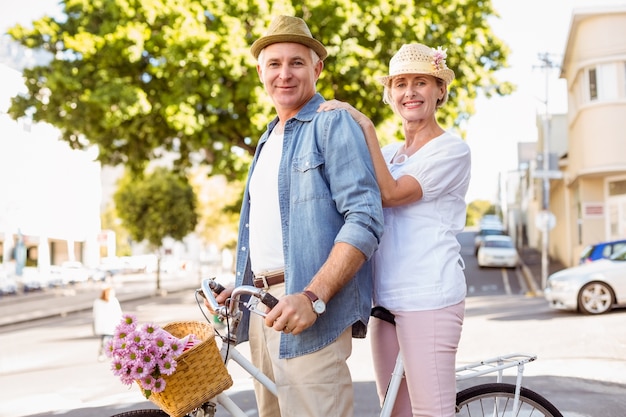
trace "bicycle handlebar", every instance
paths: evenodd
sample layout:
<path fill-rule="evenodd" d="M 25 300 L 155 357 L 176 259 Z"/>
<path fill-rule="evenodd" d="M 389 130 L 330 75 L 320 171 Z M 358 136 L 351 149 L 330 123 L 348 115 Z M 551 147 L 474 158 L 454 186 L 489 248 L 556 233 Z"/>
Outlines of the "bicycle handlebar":
<path fill-rule="evenodd" d="M 220 284 L 213 279 L 202 279 L 201 289 L 201 293 L 208 303 L 211 310 L 222 317 L 235 316 L 239 310 L 239 300 L 242 295 L 249 295 L 255 297 L 262 303 L 271 309 L 276 306 L 279 300 L 261 288 L 257 288 L 253 286 L 245 285 L 234 288 L 229 300 L 229 305 L 220 305 L 213 294 L 218 294 L 225 290 L 225 287 Z M 264 313 L 254 308 L 256 302 L 251 305 L 247 305 L 251 312 L 264 316 Z"/>

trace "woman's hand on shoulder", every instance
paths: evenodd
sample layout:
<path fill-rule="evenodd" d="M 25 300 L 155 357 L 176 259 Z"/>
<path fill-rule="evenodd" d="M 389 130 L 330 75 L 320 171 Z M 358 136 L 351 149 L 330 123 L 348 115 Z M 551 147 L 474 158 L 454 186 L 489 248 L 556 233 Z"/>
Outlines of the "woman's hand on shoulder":
<path fill-rule="evenodd" d="M 369 118 L 348 103 L 334 99 L 323 102 L 318 108 L 318 112 L 334 110 L 335 109 L 345 109 L 361 127 L 365 127 L 368 123 L 372 123 Z"/>

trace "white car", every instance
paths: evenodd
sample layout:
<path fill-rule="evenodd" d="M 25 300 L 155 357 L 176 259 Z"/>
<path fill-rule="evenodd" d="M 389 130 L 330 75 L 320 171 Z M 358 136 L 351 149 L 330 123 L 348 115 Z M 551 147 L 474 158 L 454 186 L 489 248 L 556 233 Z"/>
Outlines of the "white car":
<path fill-rule="evenodd" d="M 0 295 L 11 294 L 17 294 L 17 284 L 14 277 L 8 275 L 7 271 L 0 269 Z"/>
<path fill-rule="evenodd" d="M 547 280 L 544 296 L 551 307 L 555 309 L 575 311 L 585 314 L 597 315 L 605 313 L 618 306 L 626 306 L 626 248 L 606 259 L 600 259 L 590 263 L 579 265 L 561 270 L 550 275 Z"/>
<path fill-rule="evenodd" d="M 479 246 L 477 254 L 477 259 L 479 267 L 493 267 L 516 268 L 519 263 L 519 255 L 517 250 L 511 237 L 507 235 L 486 235 L 483 238 Z"/>
<path fill-rule="evenodd" d="M 75 261 L 64 261 L 61 265 L 59 270 L 63 284 L 71 284 L 82 283 L 88 281 L 90 277 L 90 273 L 89 269 L 85 268 L 81 262 Z"/>
<path fill-rule="evenodd" d="M 503 223 L 502 222 L 498 216 L 493 214 L 487 214 L 482 217 L 479 222 L 479 227 L 480 229 L 499 228 L 504 229 Z"/>
<path fill-rule="evenodd" d="M 486 236 L 497 235 L 507 235 L 503 227 L 493 225 L 493 226 L 485 228 L 481 228 L 474 237 L 474 241 L 475 255 L 477 255 L 480 246 L 483 240 Z"/>

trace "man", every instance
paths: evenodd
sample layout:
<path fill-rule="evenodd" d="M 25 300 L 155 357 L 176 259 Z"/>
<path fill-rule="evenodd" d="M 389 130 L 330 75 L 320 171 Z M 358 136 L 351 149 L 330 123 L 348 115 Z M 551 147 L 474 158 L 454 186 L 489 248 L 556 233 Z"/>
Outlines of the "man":
<path fill-rule="evenodd" d="M 255 41 L 250 50 L 258 61 L 257 72 L 278 114 L 261 138 L 250 170 L 241 213 L 236 269 L 236 285 L 268 286 L 270 293 L 281 300 L 264 318 L 256 315 L 245 318 L 240 327 L 239 342 L 249 340 L 253 363 L 277 383 L 278 400 L 257 383 L 255 387 L 260 417 L 293 416 L 345 417 L 353 415 L 353 392 L 351 376 L 346 361 L 351 354 L 352 337 L 364 337 L 371 307 L 372 280 L 369 259 L 377 248 L 383 229 L 381 198 L 370 158 L 361 129 L 346 111 L 316 112 L 324 98 L 316 92 L 316 83 L 322 71 L 327 52 L 324 46 L 312 36 L 303 19 L 279 15 L 271 24 L 266 35 Z M 230 290 L 218 296 L 218 301 L 225 301 Z"/>

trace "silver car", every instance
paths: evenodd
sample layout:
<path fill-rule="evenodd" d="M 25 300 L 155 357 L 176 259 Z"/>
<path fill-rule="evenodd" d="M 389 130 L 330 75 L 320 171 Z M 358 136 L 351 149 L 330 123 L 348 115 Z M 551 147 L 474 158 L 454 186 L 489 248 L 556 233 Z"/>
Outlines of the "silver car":
<path fill-rule="evenodd" d="M 606 313 L 615 307 L 626 306 L 626 248 L 605 259 L 601 259 L 594 262 L 567 268 L 552 274 L 548 278 L 544 295 L 550 306 L 555 309 L 577 311 L 581 313 L 594 315 Z"/>

